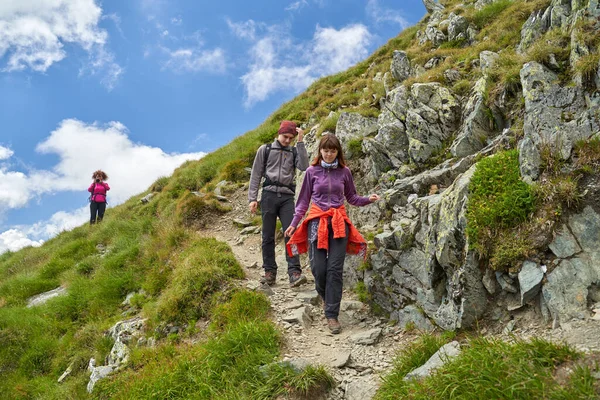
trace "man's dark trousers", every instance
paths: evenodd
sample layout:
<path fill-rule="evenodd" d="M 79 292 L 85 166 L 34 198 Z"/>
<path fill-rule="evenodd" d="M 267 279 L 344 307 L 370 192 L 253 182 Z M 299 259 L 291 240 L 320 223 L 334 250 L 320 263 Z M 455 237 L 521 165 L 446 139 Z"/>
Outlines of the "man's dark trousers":
<path fill-rule="evenodd" d="M 293 218 L 295 204 L 294 203 L 294 195 L 290 194 L 284 194 L 263 190 L 261 201 L 262 225 L 262 247 L 263 267 L 266 272 L 277 272 L 277 267 L 275 253 L 275 239 L 277 218 L 279 217 L 284 232 L 289 226 Z M 295 272 L 300 273 L 302 272 L 299 259 L 299 256 L 290 257 L 286 252 L 286 258 L 288 266 L 288 276 Z M 289 237 L 285 237 L 285 243 L 289 242 Z"/>

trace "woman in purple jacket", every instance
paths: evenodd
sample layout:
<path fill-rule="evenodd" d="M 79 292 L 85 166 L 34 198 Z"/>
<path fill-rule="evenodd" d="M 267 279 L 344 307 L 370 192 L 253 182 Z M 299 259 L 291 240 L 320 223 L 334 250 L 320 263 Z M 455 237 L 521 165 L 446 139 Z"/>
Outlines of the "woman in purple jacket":
<path fill-rule="evenodd" d="M 101 170 L 96 170 L 92 176 L 93 182 L 87 190 L 91 193 L 90 200 L 90 211 L 91 215 L 90 220 L 90 225 L 102 221 L 106 207 L 106 199 L 107 191 L 111 189 L 108 184 L 105 182 L 108 178 L 107 174 Z"/>
<path fill-rule="evenodd" d="M 317 155 L 306 172 L 296 206 L 293 220 L 285 232 L 285 236 L 292 236 L 288 243 L 287 251 L 293 254 L 308 251 L 312 273 L 315 279 L 316 290 L 324 303 L 324 310 L 330 331 L 336 335 L 341 329 L 338 319 L 342 294 L 342 279 L 344 262 L 346 253 L 357 254 L 365 254 L 366 242 L 350 221 L 345 211 L 344 200 L 355 206 L 366 206 L 380 199 L 376 193 L 366 197 L 357 195 L 352 175 L 346 164 L 340 143 L 335 135 L 327 134 L 320 139 Z M 311 205 L 306 221 L 299 223 Z"/>

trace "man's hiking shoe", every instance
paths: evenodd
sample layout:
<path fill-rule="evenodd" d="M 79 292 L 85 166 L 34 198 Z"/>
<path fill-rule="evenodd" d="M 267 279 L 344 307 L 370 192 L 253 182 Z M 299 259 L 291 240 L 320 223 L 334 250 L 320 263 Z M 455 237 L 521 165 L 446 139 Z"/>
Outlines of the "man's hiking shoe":
<path fill-rule="evenodd" d="M 331 333 L 334 334 L 339 334 L 341 331 L 341 326 L 337 319 L 335 318 L 328 318 L 327 321 L 328 327 Z"/>
<path fill-rule="evenodd" d="M 292 273 L 289 279 L 290 281 L 290 287 L 297 287 L 307 282 L 307 277 L 298 272 Z"/>
<path fill-rule="evenodd" d="M 276 273 L 274 272 L 267 271 L 263 277 L 261 277 L 260 282 L 260 283 L 269 285 L 270 286 L 274 285 L 276 281 Z"/>

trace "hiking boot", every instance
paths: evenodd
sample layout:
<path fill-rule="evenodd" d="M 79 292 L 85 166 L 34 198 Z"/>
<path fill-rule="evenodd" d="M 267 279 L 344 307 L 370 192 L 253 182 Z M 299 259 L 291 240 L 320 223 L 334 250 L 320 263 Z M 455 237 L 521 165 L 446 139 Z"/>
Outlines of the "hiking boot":
<path fill-rule="evenodd" d="M 270 286 L 274 285 L 276 281 L 276 273 L 271 271 L 266 271 L 264 276 L 260 278 L 260 283 L 269 285 Z"/>
<path fill-rule="evenodd" d="M 328 327 L 331 333 L 334 334 L 339 334 L 341 331 L 341 326 L 337 319 L 335 318 L 328 318 L 327 321 Z"/>
<path fill-rule="evenodd" d="M 307 279 L 305 275 L 303 275 L 299 272 L 293 272 L 289 279 L 290 283 L 290 287 L 297 287 L 307 282 Z"/>

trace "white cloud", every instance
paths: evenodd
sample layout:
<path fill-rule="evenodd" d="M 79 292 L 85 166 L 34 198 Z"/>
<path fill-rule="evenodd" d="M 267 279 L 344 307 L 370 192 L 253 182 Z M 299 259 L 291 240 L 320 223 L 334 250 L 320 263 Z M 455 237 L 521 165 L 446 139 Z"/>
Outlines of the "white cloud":
<path fill-rule="evenodd" d="M 285 8 L 286 11 L 296 11 L 306 6 L 308 6 L 308 4 L 307 0 L 301 0 L 290 4 L 290 5 Z"/>
<path fill-rule="evenodd" d="M 262 23 L 259 23 L 251 19 L 247 21 L 243 22 L 234 22 L 229 19 L 226 19 L 228 26 L 233 33 L 238 37 L 243 39 L 247 39 L 253 41 L 256 39 L 257 31 L 261 30 L 266 28 L 266 25 Z"/>
<path fill-rule="evenodd" d="M 346 69 L 360 61 L 368 55 L 368 47 L 371 42 L 372 36 L 364 25 L 356 24 L 338 30 L 331 28 L 322 28 L 317 26 L 314 38 L 314 42 L 313 51 L 316 68 L 323 74 L 332 74 Z"/>
<path fill-rule="evenodd" d="M 17 0 L 0 2 L 0 60 L 5 62 L 3 70 L 9 72 L 30 69 L 37 72 L 46 72 L 53 64 L 67 57 L 65 45 L 77 44 L 89 53 L 92 67 L 88 69 L 93 73 L 101 71 L 111 76 L 103 82 L 110 88 L 114 85 L 114 78 L 119 76 L 122 72 L 121 68 L 115 63 L 114 58 L 106 48 L 108 37 L 107 32 L 99 27 L 98 23 L 102 17 L 102 10 L 94 0 Z"/>
<path fill-rule="evenodd" d="M 35 241 L 28 238 L 26 234 L 22 231 L 18 229 L 11 229 L 4 232 L 0 233 L 0 254 L 8 250 L 11 251 L 16 251 L 24 247 L 29 246 L 33 246 L 37 247 L 43 245 L 43 240 Z"/>
<path fill-rule="evenodd" d="M 126 127 L 118 122 L 112 122 L 104 126 L 88 124 L 72 118 L 61 122 L 57 129 L 44 141 L 37 146 L 36 151 L 46 154 L 56 154 L 60 160 L 50 171 L 42 170 L 33 170 L 26 173 L 11 170 L 6 166 L 0 167 L 0 209 L 10 209 L 23 207 L 34 198 L 43 194 L 64 191 L 78 191 L 85 192 L 91 181 L 92 172 L 100 168 L 107 172 L 111 186 L 110 201 L 112 205 L 120 204 L 133 195 L 143 191 L 160 176 L 170 175 L 174 169 L 187 160 L 200 158 L 206 153 L 167 154 L 159 148 L 133 143 L 128 137 Z"/>
<path fill-rule="evenodd" d="M 258 102 L 263 101 L 275 92 L 288 91 L 298 93 L 319 77 L 345 70 L 367 56 L 369 46 L 372 40 L 372 36 L 366 26 L 359 24 L 344 27 L 340 29 L 316 27 L 314 35 L 311 41 L 297 43 L 293 41 L 284 27 L 276 26 L 268 27 L 264 36 L 254 42 L 249 52 L 251 61 L 248 72 L 241 77 L 246 93 L 244 105 L 248 108 Z"/>
<path fill-rule="evenodd" d="M 0 160 L 2 160 L 10 158 L 14 153 L 12 150 L 6 147 L 4 147 L 0 145 Z"/>
<path fill-rule="evenodd" d="M 403 29 L 405 29 L 411 25 L 406 18 L 402 15 L 401 11 L 389 9 L 385 9 L 380 6 L 377 0 L 368 0 L 366 8 L 367 13 L 376 23 L 389 22 L 397 24 Z"/>
<path fill-rule="evenodd" d="M 223 50 L 219 48 L 211 50 L 207 50 L 196 48 L 181 48 L 176 50 L 167 50 L 169 57 L 168 61 L 164 64 L 164 68 L 171 69 L 180 72 L 198 72 L 203 71 L 215 73 L 224 73 L 227 67 L 225 54 Z"/>
<path fill-rule="evenodd" d="M 28 204 L 31 200 L 44 194 L 66 191 L 81 192 L 82 201 L 88 197 L 87 189 L 91 182 L 91 173 L 97 169 L 103 169 L 109 176 L 108 182 L 111 187 L 108 198 L 111 207 L 120 204 L 132 196 L 146 190 L 158 177 L 171 175 L 173 171 L 185 161 L 198 159 L 204 156 L 203 152 L 176 154 L 168 154 L 158 148 L 132 142 L 129 138 L 127 128 L 119 122 L 112 122 L 106 125 L 88 124 L 72 118 L 62 121 L 55 131 L 35 149 L 39 152 L 46 154 L 56 154 L 60 161 L 50 170 L 33 170 L 26 173 L 12 170 L 6 165 L 0 165 L 0 210 L 20 208 Z M 28 227 L 13 227 L 0 234 L 0 253 L 6 250 L 15 250 L 24 246 L 38 244 L 62 231 L 78 226 L 87 220 L 89 211 L 87 207 L 70 212 L 57 212 L 49 220 L 40 222 Z"/>
<path fill-rule="evenodd" d="M 182 18 L 180 17 L 172 17 L 171 19 L 171 23 L 174 25 L 178 26 L 182 24 L 183 22 Z"/>

